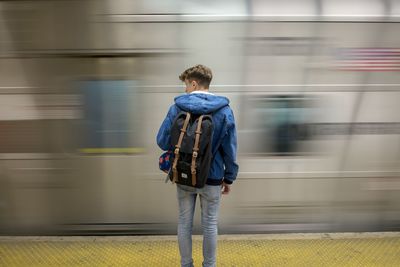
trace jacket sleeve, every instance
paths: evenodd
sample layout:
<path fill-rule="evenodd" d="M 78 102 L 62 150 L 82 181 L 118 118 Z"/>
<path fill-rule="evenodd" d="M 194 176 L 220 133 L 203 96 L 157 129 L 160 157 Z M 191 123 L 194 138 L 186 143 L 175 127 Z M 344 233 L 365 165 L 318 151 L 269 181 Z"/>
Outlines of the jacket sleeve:
<path fill-rule="evenodd" d="M 237 139 L 236 128 L 235 123 L 233 118 L 233 114 L 229 116 L 231 116 L 233 122 L 229 124 L 227 133 L 224 137 L 221 144 L 222 152 L 225 168 L 224 178 L 224 182 L 228 184 L 232 184 L 236 177 L 238 173 L 239 167 L 236 162 L 237 146 Z"/>
<path fill-rule="evenodd" d="M 175 105 L 172 105 L 169 110 L 166 117 L 161 125 L 157 135 L 157 143 L 160 148 L 165 151 L 170 150 L 172 149 L 170 143 L 171 138 L 170 133 L 172 124 L 175 117 L 177 113 L 177 109 L 176 109 Z"/>

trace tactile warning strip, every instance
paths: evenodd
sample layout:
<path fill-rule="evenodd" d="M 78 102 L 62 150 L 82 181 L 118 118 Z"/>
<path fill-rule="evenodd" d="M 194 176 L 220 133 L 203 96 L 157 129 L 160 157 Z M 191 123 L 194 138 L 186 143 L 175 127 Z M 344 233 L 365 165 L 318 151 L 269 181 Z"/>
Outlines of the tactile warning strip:
<path fill-rule="evenodd" d="M 223 240 L 218 242 L 217 266 L 400 266 L 400 237 L 389 237 L 387 238 L 353 238 L 325 239 L 263 240 L 259 239 L 243 240 Z M 179 266 L 179 255 L 177 242 L 172 240 L 128 241 L 85 241 L 83 237 L 81 241 L 34 241 L 14 240 L 0 241 L 0 266 L 146 266 Z M 201 240 L 195 240 L 193 246 L 193 256 L 196 266 L 201 266 L 202 259 Z"/>

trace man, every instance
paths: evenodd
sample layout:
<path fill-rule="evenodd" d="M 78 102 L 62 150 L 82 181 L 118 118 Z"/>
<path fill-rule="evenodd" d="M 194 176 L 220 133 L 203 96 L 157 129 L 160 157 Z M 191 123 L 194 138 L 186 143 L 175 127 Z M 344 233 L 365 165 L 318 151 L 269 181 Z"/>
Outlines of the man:
<path fill-rule="evenodd" d="M 237 139 L 234 116 L 229 104 L 229 100 L 225 97 L 215 95 L 209 92 L 209 86 L 212 79 L 212 73 L 210 69 L 202 65 L 197 65 L 184 71 L 178 78 L 186 84 L 185 94 L 175 98 L 175 104 L 170 107 L 169 111 L 160 128 L 157 137 L 157 143 L 162 150 L 174 150 L 170 143 L 170 130 L 174 119 L 179 112 L 186 111 L 195 114 L 212 114 L 214 129 L 212 143 L 212 154 L 211 165 L 206 185 L 200 189 L 183 185 L 177 184 L 177 193 L 179 208 L 178 237 L 179 249 L 181 257 L 181 266 L 193 266 L 192 251 L 192 230 L 196 199 L 197 195 L 200 195 L 201 209 L 201 221 L 203 232 L 203 266 L 216 266 L 217 227 L 218 213 L 220 204 L 221 194 L 229 194 L 231 189 L 231 185 L 236 178 L 238 171 L 238 166 L 236 162 Z"/>

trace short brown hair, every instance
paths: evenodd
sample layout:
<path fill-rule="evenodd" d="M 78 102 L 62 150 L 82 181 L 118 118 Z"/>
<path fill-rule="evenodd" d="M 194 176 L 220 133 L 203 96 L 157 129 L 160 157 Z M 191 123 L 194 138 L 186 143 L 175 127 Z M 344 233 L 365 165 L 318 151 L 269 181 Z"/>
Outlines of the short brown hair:
<path fill-rule="evenodd" d="M 209 88 L 210 83 L 212 79 L 212 74 L 211 69 L 203 65 L 200 65 L 200 64 L 193 67 L 186 69 L 179 77 L 180 80 L 184 82 L 186 80 L 192 81 L 194 80 L 201 86 L 206 87 L 204 88 Z"/>

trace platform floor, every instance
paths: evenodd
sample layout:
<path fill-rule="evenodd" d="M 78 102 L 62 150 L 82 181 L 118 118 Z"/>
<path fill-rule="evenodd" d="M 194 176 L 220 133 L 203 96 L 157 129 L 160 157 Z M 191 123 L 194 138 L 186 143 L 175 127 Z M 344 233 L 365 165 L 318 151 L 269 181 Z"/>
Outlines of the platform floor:
<path fill-rule="evenodd" d="M 394 232 L 384 232 L 386 233 L 300 234 L 239 235 L 219 235 L 218 247 L 217 266 L 400 266 L 400 233 Z M 179 255 L 176 236 L 157 236 L 145 237 L 123 236 L 99 237 L 94 236 L 86 237 L 22 237 L 0 236 L 0 266 L 161 266 L 179 266 Z M 194 236 L 193 255 L 195 266 L 202 266 L 201 236 Z"/>

